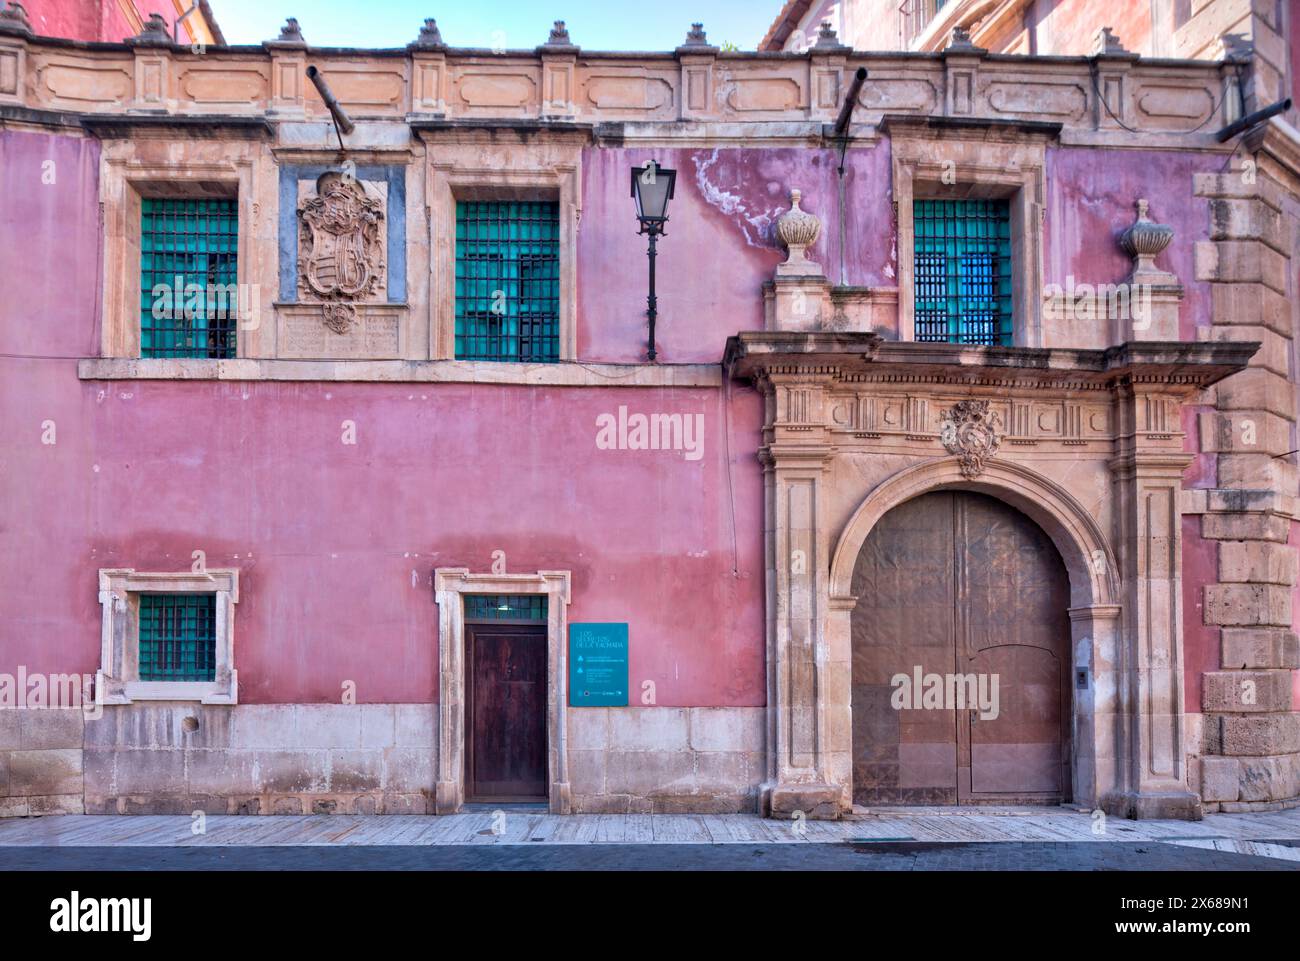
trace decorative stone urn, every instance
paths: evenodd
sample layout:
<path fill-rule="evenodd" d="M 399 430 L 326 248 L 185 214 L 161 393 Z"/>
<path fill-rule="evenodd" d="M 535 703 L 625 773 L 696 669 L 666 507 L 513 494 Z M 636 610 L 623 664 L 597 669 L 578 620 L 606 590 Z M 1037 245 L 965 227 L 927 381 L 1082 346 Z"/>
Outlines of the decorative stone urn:
<path fill-rule="evenodd" d="M 801 190 L 791 189 L 791 209 L 779 217 L 777 223 L 777 235 L 789 250 L 787 260 L 778 267 L 777 275 L 821 275 L 821 267 L 806 258 L 806 249 L 818 240 L 821 229 L 821 220 L 800 208 Z"/>
<path fill-rule="evenodd" d="M 1136 205 L 1138 214 L 1137 219 L 1120 237 L 1120 244 L 1135 261 L 1134 276 L 1164 274 L 1154 264 L 1155 257 L 1166 249 L 1172 241 L 1174 234 L 1173 227 L 1152 222 L 1148 216 L 1148 200 L 1144 198 L 1137 200 Z"/>

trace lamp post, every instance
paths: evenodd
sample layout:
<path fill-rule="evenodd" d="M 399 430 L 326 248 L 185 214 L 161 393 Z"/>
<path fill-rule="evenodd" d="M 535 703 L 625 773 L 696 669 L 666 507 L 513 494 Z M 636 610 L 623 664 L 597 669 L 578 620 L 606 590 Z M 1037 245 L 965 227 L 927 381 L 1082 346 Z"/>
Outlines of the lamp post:
<path fill-rule="evenodd" d="M 631 194 L 635 201 L 640 229 L 638 233 L 648 235 L 649 288 L 647 300 L 648 308 L 649 336 L 648 359 L 653 362 L 656 358 L 655 331 L 657 308 L 655 289 L 655 263 L 657 237 L 665 235 L 668 202 L 673 196 L 676 171 L 659 166 L 655 161 L 651 160 L 644 166 L 631 168 Z"/>

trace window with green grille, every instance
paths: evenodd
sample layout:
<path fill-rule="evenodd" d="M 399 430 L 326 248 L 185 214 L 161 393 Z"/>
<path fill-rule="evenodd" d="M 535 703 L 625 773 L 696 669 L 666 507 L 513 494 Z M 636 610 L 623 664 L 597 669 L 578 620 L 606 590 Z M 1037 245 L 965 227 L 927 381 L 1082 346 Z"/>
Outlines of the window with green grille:
<path fill-rule="evenodd" d="M 238 226 L 237 201 L 232 199 L 143 198 L 141 209 L 140 260 L 141 357 L 230 358 L 236 357 L 236 328 L 238 312 L 237 261 Z"/>
<path fill-rule="evenodd" d="M 543 621 L 547 619 L 547 595 L 465 595 L 465 619 L 486 620 L 520 620 Z"/>
<path fill-rule="evenodd" d="M 553 362 L 559 359 L 559 204 L 554 202 L 460 202 L 456 206 L 455 296 L 456 311 L 455 352 L 458 359 L 525 362 Z"/>
<path fill-rule="evenodd" d="M 914 310 L 915 340 L 987 345 L 1009 345 L 1013 343 L 1009 201 L 1003 200 L 917 200 L 914 204 Z"/>
<path fill-rule="evenodd" d="M 212 593 L 191 594 L 179 593 L 141 593 L 139 597 L 139 680 L 144 681 L 211 681 L 215 680 L 216 595 Z"/>

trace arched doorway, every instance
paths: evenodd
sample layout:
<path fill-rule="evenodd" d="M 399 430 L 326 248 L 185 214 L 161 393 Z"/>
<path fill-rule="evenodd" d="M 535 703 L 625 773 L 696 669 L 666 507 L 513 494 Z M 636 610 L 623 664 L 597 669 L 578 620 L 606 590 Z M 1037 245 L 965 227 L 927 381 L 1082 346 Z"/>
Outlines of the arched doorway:
<path fill-rule="evenodd" d="M 857 557 L 852 580 L 852 738 L 853 800 L 858 804 L 1055 803 L 1071 797 L 1070 585 L 1065 566 L 1049 536 L 1028 517 L 996 498 L 968 491 L 944 490 L 921 495 L 888 511 L 872 528 Z"/>

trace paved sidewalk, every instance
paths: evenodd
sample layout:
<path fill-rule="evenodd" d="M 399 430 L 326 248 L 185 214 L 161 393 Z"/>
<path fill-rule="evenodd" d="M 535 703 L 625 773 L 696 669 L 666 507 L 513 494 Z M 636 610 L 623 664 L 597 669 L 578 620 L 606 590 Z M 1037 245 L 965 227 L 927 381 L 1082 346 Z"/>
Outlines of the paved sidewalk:
<path fill-rule="evenodd" d="M 745 815 L 552 815 L 538 809 L 502 807 L 503 816 L 487 808 L 449 816 L 208 816 L 200 823 L 185 816 L 57 816 L 0 820 L 0 847 L 380 847 L 543 844 L 554 845 L 749 845 L 859 842 L 864 845 L 915 842 L 927 844 L 1106 842 L 1161 842 L 1181 846 L 1300 861 L 1300 809 L 1276 813 L 1214 814 L 1200 822 L 1104 820 L 1104 830 L 1096 832 L 1092 816 L 1069 809 L 1019 809 L 972 813 L 954 810 L 878 810 L 838 822 L 810 821 L 800 825 Z"/>

